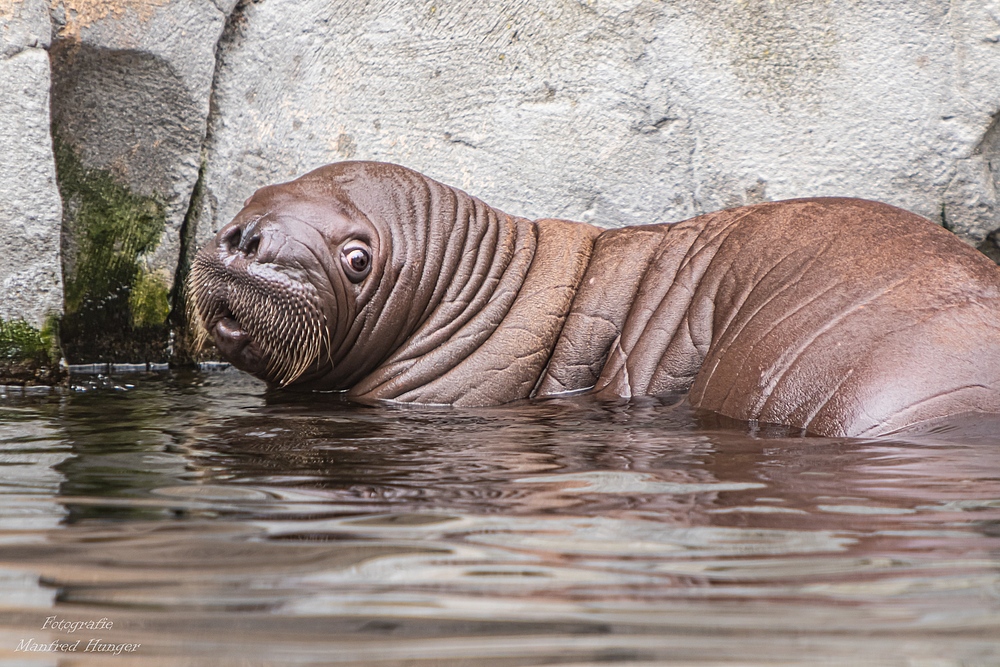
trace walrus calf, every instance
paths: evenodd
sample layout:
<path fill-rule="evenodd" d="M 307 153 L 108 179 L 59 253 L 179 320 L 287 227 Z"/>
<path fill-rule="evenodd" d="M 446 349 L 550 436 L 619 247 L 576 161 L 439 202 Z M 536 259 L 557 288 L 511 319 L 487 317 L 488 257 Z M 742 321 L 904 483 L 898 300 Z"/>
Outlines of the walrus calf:
<path fill-rule="evenodd" d="M 292 182 L 261 188 L 193 262 L 189 288 L 197 317 L 227 360 L 273 385 L 346 391 L 355 399 L 480 406 L 586 390 L 603 397 L 627 397 L 688 391 L 691 405 L 731 417 L 799 427 L 818 435 L 882 435 L 930 419 L 966 412 L 1000 412 L 1000 268 L 930 221 L 888 205 L 856 199 L 824 198 L 767 203 L 707 214 L 683 222 L 603 230 L 587 224 L 555 219 L 530 220 L 508 215 L 463 192 L 398 165 L 345 161 L 317 169 Z"/>

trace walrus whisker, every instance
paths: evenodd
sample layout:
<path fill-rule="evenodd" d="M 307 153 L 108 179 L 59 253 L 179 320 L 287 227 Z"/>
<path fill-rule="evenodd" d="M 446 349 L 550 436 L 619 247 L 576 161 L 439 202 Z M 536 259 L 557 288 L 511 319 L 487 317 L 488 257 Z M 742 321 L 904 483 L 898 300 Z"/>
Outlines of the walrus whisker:
<path fill-rule="evenodd" d="M 323 338 L 323 343 L 327 352 L 327 361 L 331 368 L 331 370 L 334 366 L 333 362 L 332 347 L 329 330 L 325 325 L 322 332 Z M 317 356 L 317 369 L 320 365 L 320 358 Z"/>
<path fill-rule="evenodd" d="M 203 315 L 199 307 L 205 300 L 205 293 L 208 284 L 202 279 L 197 262 L 188 277 L 185 286 L 185 315 L 193 336 L 191 352 L 196 355 L 201 353 L 210 337 Z"/>
<path fill-rule="evenodd" d="M 194 263 L 188 284 L 188 310 L 196 351 L 200 351 L 211 334 L 210 329 L 224 318 L 233 320 L 259 351 L 267 378 L 279 386 L 287 386 L 305 373 L 314 362 L 320 363 L 326 325 L 325 319 L 316 303 L 315 290 L 310 288 L 287 289 L 290 280 L 273 267 L 260 265 L 232 270 L 224 267 L 216 257 L 199 256 Z"/>

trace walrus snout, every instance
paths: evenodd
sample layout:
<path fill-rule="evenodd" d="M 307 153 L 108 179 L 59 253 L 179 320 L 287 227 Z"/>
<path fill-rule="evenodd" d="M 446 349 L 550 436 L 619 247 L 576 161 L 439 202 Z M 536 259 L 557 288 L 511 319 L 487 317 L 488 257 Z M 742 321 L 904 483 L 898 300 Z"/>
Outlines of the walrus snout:
<path fill-rule="evenodd" d="M 314 285 L 302 279 L 300 267 L 286 266 L 277 255 L 284 235 L 281 226 L 256 216 L 240 215 L 217 232 L 215 238 L 199 251 L 193 263 L 188 285 L 193 321 L 201 325 L 206 337 L 211 337 L 222 356 L 234 365 L 274 385 L 285 386 L 294 382 L 312 367 L 318 367 L 329 353 L 329 333 L 326 325 L 327 319 Z"/>
<path fill-rule="evenodd" d="M 245 217 L 242 214 L 219 230 L 213 242 L 218 255 L 225 263 L 236 262 L 248 262 L 269 263 L 274 261 L 276 253 L 287 233 L 277 222 L 258 216 Z"/>

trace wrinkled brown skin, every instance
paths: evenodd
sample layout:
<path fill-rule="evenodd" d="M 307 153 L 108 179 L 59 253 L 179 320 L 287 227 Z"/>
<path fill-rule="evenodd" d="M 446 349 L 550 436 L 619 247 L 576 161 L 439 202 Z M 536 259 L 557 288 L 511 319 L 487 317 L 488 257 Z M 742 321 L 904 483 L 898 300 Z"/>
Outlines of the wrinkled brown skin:
<path fill-rule="evenodd" d="M 856 199 L 824 198 L 767 203 L 713 213 L 682 222 L 608 230 L 564 220 L 529 220 L 507 215 L 462 192 L 404 168 L 383 163 L 345 162 L 323 167 L 289 183 L 262 188 L 198 256 L 192 288 L 203 323 L 232 363 L 275 384 L 259 340 L 268 332 L 251 331 L 232 319 L 231 282 L 260 265 L 286 278 L 273 284 L 305 285 L 327 328 L 322 354 L 291 386 L 321 390 L 345 390 L 356 400 L 483 406 L 586 390 L 603 397 L 628 397 L 688 391 L 691 405 L 738 419 L 784 424 L 821 435 L 864 436 L 890 433 L 927 420 L 967 412 L 1000 412 L 1000 269 L 979 253 L 924 218 L 884 204 Z M 371 246 L 374 257 L 371 273 L 358 284 L 347 279 L 340 256 L 344 244 L 359 237 Z M 233 231 L 252 224 L 260 242 L 251 254 L 232 247 Z"/>

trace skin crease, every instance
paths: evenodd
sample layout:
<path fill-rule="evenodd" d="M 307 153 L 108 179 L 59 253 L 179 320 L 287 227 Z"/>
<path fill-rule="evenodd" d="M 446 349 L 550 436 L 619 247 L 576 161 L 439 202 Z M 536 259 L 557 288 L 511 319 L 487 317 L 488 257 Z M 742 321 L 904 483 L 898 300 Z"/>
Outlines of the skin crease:
<path fill-rule="evenodd" d="M 968 412 L 1000 413 L 1000 270 L 984 256 L 925 219 L 885 204 L 855 199 L 825 198 L 768 203 L 722 211 L 680 222 L 607 230 L 566 220 L 529 220 L 507 215 L 462 192 L 394 164 L 345 161 L 323 167 L 289 183 L 262 188 L 195 258 L 189 285 L 196 316 L 227 360 L 274 385 L 347 392 L 355 400 L 482 406 L 585 390 L 608 398 L 688 392 L 691 405 L 738 419 L 784 424 L 823 436 L 882 435 L 942 417 Z"/>

